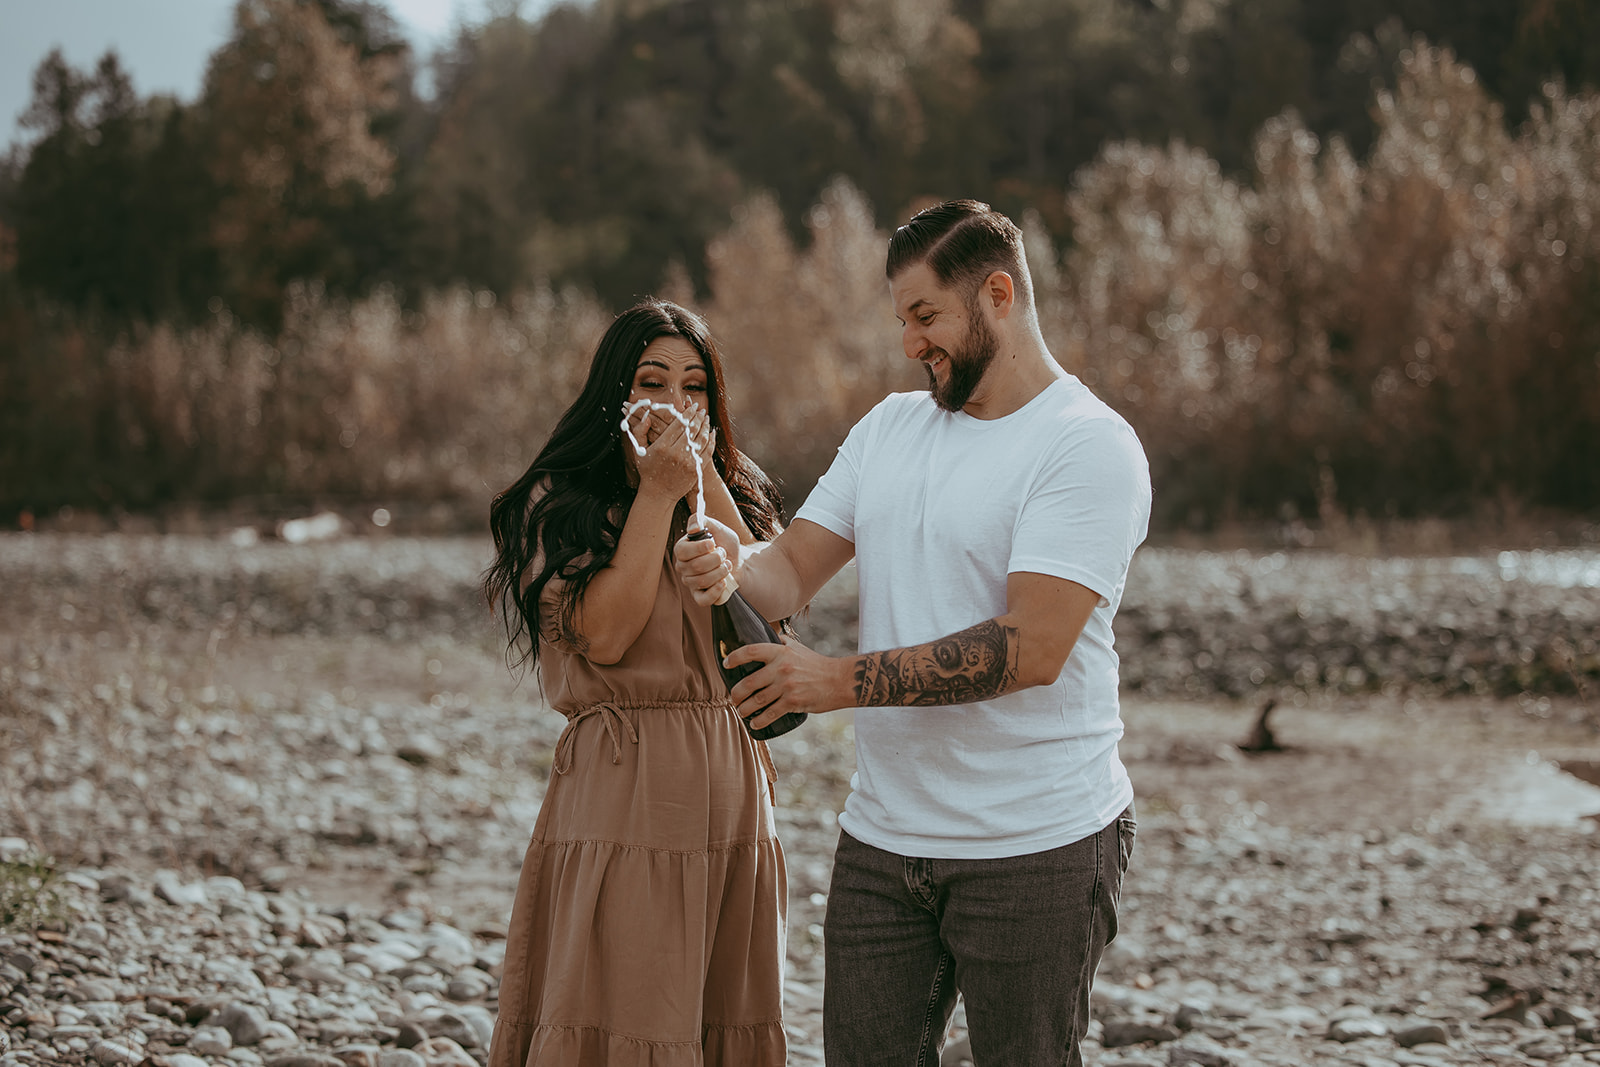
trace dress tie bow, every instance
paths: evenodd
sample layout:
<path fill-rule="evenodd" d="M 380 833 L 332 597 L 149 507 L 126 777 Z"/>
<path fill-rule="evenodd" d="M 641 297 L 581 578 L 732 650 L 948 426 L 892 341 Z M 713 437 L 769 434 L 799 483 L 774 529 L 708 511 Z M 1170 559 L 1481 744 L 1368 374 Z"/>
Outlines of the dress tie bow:
<path fill-rule="evenodd" d="M 622 752 L 619 728 L 625 730 L 630 741 L 637 745 L 638 735 L 635 726 L 616 704 L 609 702 L 601 702 L 587 707 L 570 718 L 557 744 L 552 767 L 556 774 L 566 774 L 570 769 L 573 761 L 576 729 L 581 720 L 597 714 L 611 742 L 613 753 L 612 764 L 621 764 Z"/>

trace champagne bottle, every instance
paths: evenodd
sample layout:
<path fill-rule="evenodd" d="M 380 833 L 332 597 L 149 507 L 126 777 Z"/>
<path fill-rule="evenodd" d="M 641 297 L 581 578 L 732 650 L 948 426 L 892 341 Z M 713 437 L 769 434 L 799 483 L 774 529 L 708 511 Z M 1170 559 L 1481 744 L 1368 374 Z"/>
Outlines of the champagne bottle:
<path fill-rule="evenodd" d="M 732 668 L 724 666 L 724 658 L 735 649 L 747 644 L 783 644 L 782 640 L 774 629 L 737 590 L 737 585 L 730 575 L 720 590 L 721 599 L 712 606 L 713 651 L 719 671 L 730 690 L 742 678 L 760 668 L 764 664 L 755 662 Z M 763 728 L 752 728 L 747 719 L 745 725 L 753 738 L 765 741 L 782 735 L 801 725 L 807 717 L 806 713 L 790 712 Z M 697 530 L 689 535 L 690 540 L 701 540 L 710 538 L 709 531 Z"/>

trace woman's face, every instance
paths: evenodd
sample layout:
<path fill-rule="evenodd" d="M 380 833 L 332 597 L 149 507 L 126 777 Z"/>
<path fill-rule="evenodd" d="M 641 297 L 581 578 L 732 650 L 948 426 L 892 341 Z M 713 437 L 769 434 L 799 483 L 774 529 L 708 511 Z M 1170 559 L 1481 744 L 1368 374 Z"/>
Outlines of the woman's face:
<path fill-rule="evenodd" d="M 689 342 L 678 336 L 663 336 L 652 341 L 641 354 L 637 363 L 627 404 L 631 405 L 642 400 L 667 405 L 693 418 L 692 407 L 709 414 L 709 377 L 702 356 Z M 630 415 L 629 420 L 638 443 L 646 446 L 671 424 L 672 416 L 664 412 L 644 410 Z M 623 438 L 624 459 L 631 481 L 637 469 L 637 457 L 631 442 Z"/>
<path fill-rule="evenodd" d="M 636 365 L 628 404 L 647 399 L 655 403 L 668 403 L 681 412 L 686 412 L 692 402 L 703 410 L 708 409 L 708 375 L 700 353 L 686 340 L 677 336 L 663 336 L 652 341 L 642 352 Z"/>

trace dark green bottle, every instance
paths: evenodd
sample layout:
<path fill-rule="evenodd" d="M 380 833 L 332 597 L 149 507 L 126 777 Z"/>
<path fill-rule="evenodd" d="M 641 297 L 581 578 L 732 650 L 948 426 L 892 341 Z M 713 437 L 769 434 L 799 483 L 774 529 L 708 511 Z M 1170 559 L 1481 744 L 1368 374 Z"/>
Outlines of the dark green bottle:
<path fill-rule="evenodd" d="M 724 600 L 712 606 L 713 651 L 719 671 L 730 690 L 742 678 L 760 668 L 763 664 L 755 661 L 732 669 L 723 665 L 724 658 L 734 650 L 748 644 L 784 644 L 777 632 L 748 602 L 730 580 L 730 590 Z M 763 741 L 773 739 L 800 726 L 807 718 L 806 713 L 790 712 L 761 729 L 752 728 L 746 720 L 745 725 L 753 738 Z M 705 531 L 696 531 L 688 536 L 694 540 L 708 539 L 710 535 Z"/>

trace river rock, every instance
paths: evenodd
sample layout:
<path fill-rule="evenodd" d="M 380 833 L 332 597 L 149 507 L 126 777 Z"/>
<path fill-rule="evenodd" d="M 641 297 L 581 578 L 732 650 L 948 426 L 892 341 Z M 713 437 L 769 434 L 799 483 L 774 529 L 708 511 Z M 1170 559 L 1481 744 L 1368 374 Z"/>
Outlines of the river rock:
<path fill-rule="evenodd" d="M 344 1061 L 331 1053 L 307 1050 L 283 1053 L 264 1058 L 264 1067 L 345 1067 Z"/>
<path fill-rule="evenodd" d="M 418 1020 L 403 1020 L 398 1023 L 397 1030 L 396 1043 L 400 1049 L 413 1049 L 428 1039 L 429 1035 L 426 1024 Z"/>
<path fill-rule="evenodd" d="M 1446 1045 L 1450 1044 L 1450 1035 L 1448 1029 L 1439 1023 L 1427 1022 L 1397 1028 L 1394 1032 L 1394 1039 L 1400 1047 L 1409 1049 L 1427 1043 Z"/>
<path fill-rule="evenodd" d="M 1167 1062 L 1171 1067 L 1184 1067 L 1191 1064 L 1197 1067 L 1230 1067 L 1235 1063 L 1228 1051 L 1217 1045 L 1209 1043 L 1202 1043 L 1193 1037 L 1185 1037 L 1179 1043 L 1166 1046 Z"/>
<path fill-rule="evenodd" d="M 412 1052 L 423 1060 L 426 1067 L 479 1067 L 476 1060 L 459 1044 L 447 1037 L 432 1037 L 415 1047 Z"/>
<path fill-rule="evenodd" d="M 484 1008 L 463 1004 L 459 1009 L 431 1012 L 424 1016 L 424 1023 L 431 1034 L 448 1038 L 465 1048 L 487 1048 L 492 1036 L 494 1019 Z"/>
<path fill-rule="evenodd" d="M 1327 1035 L 1331 1040 L 1342 1043 L 1348 1043 L 1369 1038 L 1384 1037 L 1389 1031 L 1385 1023 L 1374 1017 L 1364 1015 L 1337 1019 L 1330 1024 Z"/>
<path fill-rule="evenodd" d="M 103 1067 L 131 1067 L 145 1059 L 143 1050 L 125 1042 L 119 1041 L 98 1040 L 90 1048 L 90 1056 Z"/>
<path fill-rule="evenodd" d="M 226 1055 L 235 1045 L 230 1031 L 221 1026 L 203 1025 L 197 1027 L 189 1039 L 187 1047 L 197 1055 L 215 1057 Z"/>
<path fill-rule="evenodd" d="M 260 1008 L 239 1002 L 231 1002 L 219 1011 L 212 1022 L 228 1032 L 235 1046 L 249 1046 L 257 1044 L 268 1036 L 270 1020 Z"/>
<path fill-rule="evenodd" d="M 1104 1047 L 1115 1048 L 1144 1043 L 1162 1043 L 1177 1040 L 1183 1033 L 1175 1027 L 1161 1022 L 1133 1020 L 1111 1020 L 1103 1024 L 1101 1042 Z"/>
<path fill-rule="evenodd" d="M 490 975 L 473 967 L 460 972 L 451 978 L 446 989 L 446 995 L 451 1001 L 468 1002 L 482 999 L 495 987 L 496 982 Z"/>
<path fill-rule="evenodd" d="M 153 880 L 155 897 L 175 906 L 205 906 L 210 902 L 206 887 L 199 883 L 184 884 L 178 872 L 164 869 L 155 873 Z"/>

